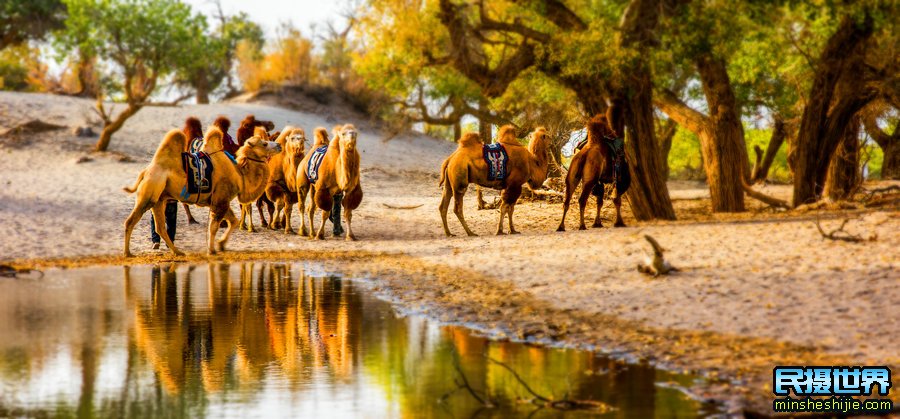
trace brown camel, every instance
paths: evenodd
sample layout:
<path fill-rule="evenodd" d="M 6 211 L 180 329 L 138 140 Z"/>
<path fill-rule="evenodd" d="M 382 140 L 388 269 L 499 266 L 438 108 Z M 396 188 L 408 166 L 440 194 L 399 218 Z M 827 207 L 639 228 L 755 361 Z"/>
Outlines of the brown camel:
<path fill-rule="evenodd" d="M 209 154 L 213 168 L 212 177 L 212 191 L 204 194 L 184 196 L 181 192 L 187 188 L 187 175 L 182 166 L 181 158 L 187 139 L 183 132 L 174 129 L 165 136 L 149 165 L 141 172 L 133 186 L 123 188 L 128 193 L 137 192 L 134 208 L 124 223 L 125 231 L 124 256 L 130 257 L 130 239 L 134 228 L 146 211 L 152 208 L 157 232 L 175 255 L 183 255 L 181 251 L 177 249 L 165 230 L 164 212 L 166 203 L 172 199 L 210 208 L 208 231 L 208 254 L 215 254 L 217 250 L 223 251 L 229 236 L 238 221 L 230 208 L 230 201 L 236 197 L 247 202 L 247 194 L 264 188 L 268 176 L 265 158 L 280 151 L 280 145 L 253 136 L 238 150 L 236 166 L 223 152 L 223 132 L 215 127 L 207 132 L 204 140 L 203 151 Z M 216 234 L 223 219 L 227 221 L 227 229 L 221 240 L 215 242 Z"/>
<path fill-rule="evenodd" d="M 609 126 L 607 118 L 604 115 L 597 115 L 589 121 L 587 126 L 587 144 L 573 156 L 566 179 L 566 191 L 563 205 L 563 215 L 557 231 L 565 231 L 565 217 L 569 208 L 569 202 L 578 184 L 582 184 L 582 190 L 579 199 L 580 225 L 579 230 L 586 230 L 584 218 L 585 208 L 592 191 L 597 196 L 597 214 L 592 227 L 601 228 L 601 210 L 603 205 L 603 183 L 616 183 L 616 190 L 613 201 L 616 211 L 615 227 L 624 227 L 625 225 L 621 217 L 621 198 L 628 187 L 628 182 L 631 180 L 628 178 L 628 170 L 623 158 L 620 164 L 624 166 L 620 170 L 615 170 L 616 153 L 613 147 L 617 137 L 616 132 Z M 627 177 L 629 181 L 623 182 Z"/>
<path fill-rule="evenodd" d="M 201 123 L 199 119 L 193 116 L 186 119 L 184 128 L 182 129 L 187 139 L 185 150 L 185 152 L 195 152 L 201 149 L 203 141 L 203 135 Z M 189 224 L 199 224 L 192 215 L 188 203 L 182 203 L 183 208 Z"/>
<path fill-rule="evenodd" d="M 253 136 L 257 127 L 264 127 L 267 132 L 274 129 L 274 123 L 271 121 L 260 120 L 256 119 L 254 115 L 249 114 L 241 121 L 236 131 L 235 137 L 231 143 L 226 143 L 225 150 L 234 155 L 238 147 L 242 146 L 247 139 Z M 265 226 L 268 224 L 264 217 L 263 208 L 264 205 L 268 206 L 270 211 L 274 209 L 274 205 L 263 196 L 256 204 L 260 214 L 261 224 Z M 250 209 L 250 222 L 252 225 L 252 206 Z M 270 138 L 274 138 L 278 135 L 271 135 Z"/>
<path fill-rule="evenodd" d="M 340 205 L 344 208 L 347 225 L 346 240 L 351 241 L 356 239 L 352 231 L 352 211 L 360 205 L 363 197 L 363 193 L 360 182 L 360 158 L 356 145 L 358 133 L 353 124 L 347 124 L 335 131 L 337 135 L 332 139 L 317 171 L 318 177 L 317 181 L 312 185 L 307 176 L 298 176 L 298 203 L 305 194 L 303 190 L 308 184 L 313 198 L 308 212 L 310 233 L 313 239 L 324 239 L 325 221 L 329 219 L 334 203 L 334 195 L 341 193 L 345 194 Z M 322 223 L 317 233 L 313 234 L 315 230 L 314 216 L 316 207 L 322 210 Z M 304 165 L 299 172 L 306 172 Z M 317 138 L 320 132 L 317 128 Z"/>
<path fill-rule="evenodd" d="M 262 184 L 244 191 L 238 198 L 241 210 L 241 214 L 238 228 L 243 228 L 246 224 L 248 232 L 253 232 L 252 219 L 252 207 L 253 203 L 258 203 L 260 197 L 265 194 L 265 190 L 269 175 L 269 171 L 268 167 L 270 158 L 278 154 L 266 156 L 266 158 L 261 161 L 266 165 L 264 177 L 266 180 Z M 269 141 L 270 137 L 267 133 L 266 127 L 262 126 L 257 126 L 254 130 L 254 136 L 244 142 L 255 139 L 265 141 Z M 279 153 L 284 152 L 279 143 Z M 262 217 L 262 211 L 260 213 Z"/>
<path fill-rule="evenodd" d="M 295 182 L 297 197 L 298 208 L 301 218 L 301 228 L 297 234 L 304 235 L 309 234 L 309 238 L 313 238 L 312 219 L 309 219 L 309 228 L 307 228 L 307 216 L 305 204 L 306 198 L 312 186 L 308 174 L 309 161 L 312 156 L 312 152 L 319 148 L 329 144 L 328 131 L 322 127 L 317 127 L 314 132 L 314 142 L 312 146 L 301 161 L 297 170 Z M 340 128 L 337 126 L 333 128 L 334 138 L 337 141 Z M 311 202 L 311 210 L 316 205 Z M 309 211 L 309 217 L 313 214 L 313 211 Z"/>
<path fill-rule="evenodd" d="M 469 183 L 501 190 L 500 217 L 496 234 L 503 234 L 503 222 L 504 216 L 508 217 L 510 234 L 518 234 L 513 225 L 513 216 L 515 205 L 521 193 L 522 185 L 527 182 L 533 190 L 541 187 L 547 176 L 549 160 L 548 154 L 549 136 L 544 128 L 539 128 L 533 132 L 527 148 L 521 145 L 515 137 L 515 127 L 508 125 L 501 128 L 498 134 L 498 143 L 502 144 L 508 156 L 505 178 L 497 180 L 490 180 L 488 164 L 485 159 L 484 145 L 477 133 L 467 133 L 459 140 L 458 147 L 442 164 L 440 185 L 444 187 L 440 210 L 444 231 L 447 236 L 453 236 L 448 227 L 447 214 L 451 197 L 454 198 L 454 211 L 467 234 L 471 236 L 475 236 L 465 221 L 462 202 Z"/>
<path fill-rule="evenodd" d="M 306 138 L 305 131 L 301 128 L 289 126 L 284 128 L 276 141 L 282 146 L 282 152 L 269 159 L 269 178 L 266 186 L 265 195 L 270 201 L 275 203 L 274 214 L 270 212 L 269 229 L 276 229 L 278 224 L 282 219 L 283 210 L 283 226 L 285 233 L 293 233 L 291 222 L 291 215 L 293 206 L 297 201 L 297 192 L 296 183 L 298 168 L 305 155 Z"/>

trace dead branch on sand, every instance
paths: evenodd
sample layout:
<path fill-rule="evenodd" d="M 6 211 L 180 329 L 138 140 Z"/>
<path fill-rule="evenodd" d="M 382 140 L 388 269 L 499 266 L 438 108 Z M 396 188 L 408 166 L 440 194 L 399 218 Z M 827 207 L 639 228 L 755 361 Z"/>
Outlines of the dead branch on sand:
<path fill-rule="evenodd" d="M 398 206 L 385 203 L 381 204 L 386 208 L 391 209 L 402 210 L 406 210 L 418 208 L 423 206 L 423 204 L 414 205 L 402 206 Z"/>
<path fill-rule="evenodd" d="M 748 185 L 746 183 L 742 183 L 743 190 L 747 195 L 768 205 L 774 208 L 791 209 L 791 206 L 787 202 L 767 195 L 753 189 Z"/>
<path fill-rule="evenodd" d="M 35 134 L 55 130 L 67 128 L 64 126 L 48 123 L 38 119 L 33 119 L 0 132 L 0 137 L 6 137 L 14 135 Z"/>
<path fill-rule="evenodd" d="M 827 233 L 825 232 L 820 223 L 820 218 L 818 214 L 814 222 L 818 231 L 824 239 L 828 239 L 834 241 L 843 241 L 853 243 L 858 243 L 868 241 L 873 241 L 878 237 L 872 236 L 867 240 L 857 234 L 851 234 L 843 229 L 851 219 L 845 218 L 842 222 L 840 227 Z"/>
<path fill-rule="evenodd" d="M 647 257 L 644 264 L 638 264 L 637 269 L 639 272 L 656 277 L 660 275 L 665 275 L 678 270 L 667 261 L 664 258 L 663 252 L 664 250 L 658 242 L 652 237 L 648 235 L 644 235 L 644 238 L 649 242 L 653 249 L 653 255 Z"/>
<path fill-rule="evenodd" d="M 861 200 L 865 207 L 876 207 L 895 202 L 899 196 L 895 194 L 900 192 L 900 185 L 891 185 L 885 187 L 873 189 L 864 194 Z"/>
<path fill-rule="evenodd" d="M 488 361 L 500 366 L 510 372 L 517 382 L 519 382 L 527 392 L 531 394 L 534 398 L 531 402 L 545 407 L 549 407 L 560 410 L 593 410 L 608 411 L 612 409 L 611 406 L 599 401 L 587 400 L 576 400 L 565 398 L 558 400 L 554 400 L 541 395 L 532 389 L 524 379 L 513 369 L 508 365 L 495 359 L 488 357 Z"/>

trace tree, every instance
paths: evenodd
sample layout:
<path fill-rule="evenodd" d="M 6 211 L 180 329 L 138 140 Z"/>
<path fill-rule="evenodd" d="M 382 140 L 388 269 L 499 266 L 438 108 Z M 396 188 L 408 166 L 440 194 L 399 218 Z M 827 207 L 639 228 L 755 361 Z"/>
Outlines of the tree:
<path fill-rule="evenodd" d="M 261 51 L 264 45 L 264 33 L 261 27 L 250 19 L 246 12 L 241 12 L 235 15 L 227 16 L 222 10 L 220 1 L 216 1 L 217 9 L 216 17 L 219 21 L 218 36 L 223 44 L 224 53 L 222 66 L 226 69 L 225 77 L 226 87 L 225 97 L 235 96 L 239 90 L 234 86 L 232 72 L 236 62 L 238 45 L 242 42 L 246 44 L 245 48 Z"/>
<path fill-rule="evenodd" d="M 860 171 L 860 143 L 859 139 L 860 127 L 859 117 L 855 115 L 847 125 L 834 156 L 831 160 L 824 190 L 826 196 L 833 201 L 849 199 L 863 181 Z"/>
<path fill-rule="evenodd" d="M 61 27 L 66 17 L 66 8 L 63 2 L 59 0 L 4 0 L 0 6 L 0 50 L 4 49 L 9 46 L 20 44 L 30 39 L 41 40 L 51 31 Z"/>
<path fill-rule="evenodd" d="M 900 180 L 900 118 L 895 118 L 892 135 L 887 134 L 878 124 L 879 115 L 872 112 L 863 113 L 863 120 L 866 131 L 878 145 L 882 149 L 884 157 L 881 170 L 881 175 L 882 179 Z"/>
<path fill-rule="evenodd" d="M 148 103 L 161 78 L 188 66 L 194 58 L 182 53 L 181 46 L 190 44 L 194 38 L 203 34 L 204 17 L 192 12 L 188 6 L 176 0 L 64 0 L 70 15 L 60 36 L 61 45 L 69 51 L 76 50 L 114 64 L 110 68 L 109 81 L 97 101 L 97 111 L 103 120 L 104 127 L 95 147 L 96 151 L 106 151 L 113 135 L 126 121 Z M 126 106 L 117 116 L 107 112 L 103 105 L 104 94 L 114 98 L 119 93 Z"/>

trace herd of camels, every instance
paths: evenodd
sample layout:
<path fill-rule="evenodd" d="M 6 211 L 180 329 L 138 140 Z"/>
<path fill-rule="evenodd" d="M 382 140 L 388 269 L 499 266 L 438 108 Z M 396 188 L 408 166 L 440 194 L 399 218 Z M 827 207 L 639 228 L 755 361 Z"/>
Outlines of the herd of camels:
<path fill-rule="evenodd" d="M 229 121 L 220 116 L 203 136 L 199 120 L 190 116 L 182 130 L 173 129 L 166 134 L 148 166 L 142 170 L 133 186 L 123 188 L 127 193 L 136 193 L 135 206 L 125 221 L 124 256 L 131 257 L 130 238 L 136 225 L 146 211 L 151 210 L 157 232 L 174 255 L 183 255 L 166 233 L 164 212 L 168 201 L 183 202 L 190 222 L 194 222 L 187 204 L 209 208 L 207 247 L 210 255 L 223 251 L 235 224 L 252 231 L 252 204 L 256 203 L 263 223 L 270 229 L 283 228 L 285 233 L 293 233 L 291 215 L 294 204 L 299 206 L 301 225 L 296 233 L 323 240 L 326 221 L 331 218 L 333 209 L 343 208 L 347 240 L 356 240 L 352 228 L 352 214 L 362 201 L 363 193 L 360 181 L 360 156 L 356 146 L 358 131 L 352 124 L 335 126 L 330 135 L 323 127 L 315 128 L 313 145 L 308 149 L 306 134 L 302 128 L 290 126 L 270 135 L 275 125 L 249 115 L 242 121 L 234 139 L 228 135 Z M 458 141 L 458 148 L 441 164 L 440 181 L 443 192 L 439 208 L 445 235 L 452 236 L 447 221 L 450 199 L 454 199 L 454 212 L 467 235 L 476 236 L 466 222 L 463 211 L 463 199 L 469 184 L 501 190 L 500 213 L 497 234 L 504 234 L 504 217 L 508 220 L 510 234 L 517 234 L 513 221 L 515 205 L 526 183 L 533 189 L 541 188 L 548 175 L 550 137 L 545 128 L 538 128 L 531 133 L 526 147 L 517 140 L 514 126 L 504 126 L 499 130 L 496 144 L 486 145 L 478 133 L 466 133 Z M 576 150 L 567 175 L 562 219 L 556 231 L 563 231 L 571 197 L 580 183 L 582 188 L 579 198 L 580 229 L 585 229 L 584 211 L 591 194 L 597 197 L 597 215 L 592 227 L 601 227 L 600 210 L 603 200 L 602 184 L 614 183 L 615 227 L 624 226 L 621 216 L 621 197 L 627 188 L 616 181 L 618 165 L 628 167 L 616 159 L 615 143 L 622 137 L 610 126 L 608 115 L 594 116 L 586 125 L 587 139 Z M 182 153 L 199 151 L 207 156 L 212 168 L 209 191 L 203 193 L 187 193 L 188 175 L 182 159 Z M 229 206 L 236 197 L 241 207 L 240 223 Z M 321 224 L 317 230 L 314 217 L 317 207 L 321 212 Z M 228 227 L 222 237 L 216 240 L 218 230 L 223 225 Z M 262 205 L 268 205 L 269 221 L 264 218 Z M 311 200 L 306 211 L 307 195 Z"/>

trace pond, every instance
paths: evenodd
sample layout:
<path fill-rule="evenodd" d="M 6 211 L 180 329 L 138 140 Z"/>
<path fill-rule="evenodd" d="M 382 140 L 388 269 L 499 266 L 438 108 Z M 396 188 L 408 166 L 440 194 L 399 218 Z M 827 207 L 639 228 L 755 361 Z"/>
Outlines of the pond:
<path fill-rule="evenodd" d="M 91 268 L 47 271 L 43 278 L 0 279 L 0 416 L 57 417 L 548 417 L 699 417 L 713 412 L 675 388 L 692 384 L 692 377 L 667 373 L 648 366 L 624 364 L 586 351 L 545 348 L 488 339 L 460 326 L 445 325 L 418 315 L 405 315 L 370 291 L 370 284 L 325 273 L 318 264 L 297 262 Z M 588 401 L 591 409 L 565 410 L 535 404 L 535 394 L 546 398 Z"/>

